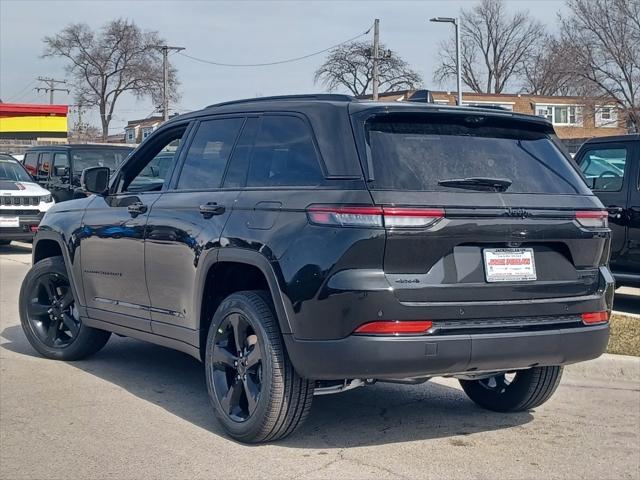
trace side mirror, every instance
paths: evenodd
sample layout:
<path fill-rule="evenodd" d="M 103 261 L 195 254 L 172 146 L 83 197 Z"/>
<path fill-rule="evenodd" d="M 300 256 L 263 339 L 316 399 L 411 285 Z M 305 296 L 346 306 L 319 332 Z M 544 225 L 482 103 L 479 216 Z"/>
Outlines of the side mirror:
<path fill-rule="evenodd" d="M 102 194 L 107 190 L 109 185 L 110 169 L 106 167 L 95 166 L 97 167 L 90 167 L 83 170 L 80 179 L 81 188 L 86 191 L 91 193 Z"/>
<path fill-rule="evenodd" d="M 68 167 L 54 167 L 54 175 L 58 177 L 64 177 L 68 175 Z"/>

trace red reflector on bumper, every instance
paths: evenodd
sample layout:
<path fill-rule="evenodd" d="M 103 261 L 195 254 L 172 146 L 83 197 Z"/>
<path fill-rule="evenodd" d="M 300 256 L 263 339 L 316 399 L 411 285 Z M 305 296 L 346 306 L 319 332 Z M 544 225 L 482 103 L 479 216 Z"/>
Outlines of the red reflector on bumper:
<path fill-rule="evenodd" d="M 413 334 L 419 334 L 424 333 L 432 327 L 432 321 L 376 321 L 363 324 L 354 331 L 354 333 L 359 334 L 390 335 Z"/>
<path fill-rule="evenodd" d="M 37 232 L 38 230 L 38 226 L 34 225 L 30 226 L 30 231 L 33 232 Z"/>
<path fill-rule="evenodd" d="M 584 313 L 581 315 L 583 323 L 588 325 L 595 324 L 604 323 L 608 322 L 609 318 L 608 312 L 604 311 L 599 312 L 594 312 Z"/>

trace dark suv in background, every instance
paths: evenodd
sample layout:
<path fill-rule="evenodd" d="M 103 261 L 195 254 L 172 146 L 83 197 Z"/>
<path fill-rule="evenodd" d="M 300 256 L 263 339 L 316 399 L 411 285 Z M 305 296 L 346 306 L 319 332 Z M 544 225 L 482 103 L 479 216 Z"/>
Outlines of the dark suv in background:
<path fill-rule="evenodd" d="M 248 442 L 276 440 L 292 432 L 308 415 L 313 395 L 339 392 L 378 381 L 420 383 L 438 375 L 458 378 L 471 400 L 486 408 L 502 412 L 528 410 L 545 402 L 558 387 L 563 365 L 599 357 L 607 345 L 614 284 L 607 265 L 611 242 L 606 212 L 575 166 L 554 143 L 552 125 L 544 119 L 495 110 L 361 101 L 338 94 L 265 98 L 219 104 L 170 120 L 142 143 L 113 176 L 105 166 L 85 169 L 82 186 L 96 195 L 56 205 L 45 217 L 33 245 L 33 266 L 21 286 L 20 313 L 24 332 L 35 349 L 49 358 L 79 360 L 101 349 L 113 332 L 178 349 L 204 361 L 208 391 L 215 414 L 231 437 Z"/>
<path fill-rule="evenodd" d="M 576 154 L 575 159 L 586 178 L 588 184 L 606 207 L 609 215 L 609 224 L 612 231 L 611 268 L 618 285 L 640 286 L 640 134 L 594 138 L 584 143 Z"/>
<path fill-rule="evenodd" d="M 116 170 L 133 149 L 129 146 L 116 146 L 89 144 L 69 144 L 65 145 L 38 146 L 26 150 L 23 163 L 28 172 L 35 178 L 38 183 L 51 192 L 56 202 L 70 200 L 79 194 L 83 195 L 80 191 L 80 175 L 85 168 L 96 166 L 108 167 L 112 173 Z"/>

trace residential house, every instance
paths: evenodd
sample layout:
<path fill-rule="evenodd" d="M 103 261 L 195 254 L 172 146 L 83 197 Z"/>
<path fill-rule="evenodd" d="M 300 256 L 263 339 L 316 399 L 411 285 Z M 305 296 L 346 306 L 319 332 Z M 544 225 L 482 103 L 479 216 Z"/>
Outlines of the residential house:
<path fill-rule="evenodd" d="M 156 129 L 163 123 L 163 118 L 159 116 L 138 120 L 133 120 L 128 122 L 125 128 L 124 138 L 124 142 L 130 144 L 135 144 L 140 143 L 150 135 Z"/>

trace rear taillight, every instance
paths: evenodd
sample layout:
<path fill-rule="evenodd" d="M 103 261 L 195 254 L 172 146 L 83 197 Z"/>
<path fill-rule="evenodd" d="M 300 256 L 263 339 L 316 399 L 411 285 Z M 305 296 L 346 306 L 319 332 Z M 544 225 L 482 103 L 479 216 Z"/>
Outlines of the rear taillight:
<path fill-rule="evenodd" d="M 346 226 L 375 227 L 383 227 L 382 212 L 382 207 L 335 206 L 319 206 L 310 206 L 307 210 L 308 219 L 313 223 L 321 225 Z"/>
<path fill-rule="evenodd" d="M 418 208 L 350 206 L 313 205 L 307 209 L 308 218 L 312 223 L 322 225 L 372 227 L 405 228 L 420 228 L 429 227 L 445 216 L 444 208 Z"/>
<path fill-rule="evenodd" d="M 575 215 L 576 219 L 581 226 L 588 228 L 608 228 L 608 211 L 578 211 Z"/>
<path fill-rule="evenodd" d="M 604 311 L 596 312 L 583 313 L 581 316 L 583 324 L 591 325 L 603 323 L 607 323 L 609 320 L 609 316 L 608 312 Z"/>
<path fill-rule="evenodd" d="M 424 320 L 426 321 L 377 321 L 365 323 L 357 328 L 354 332 L 356 334 L 379 335 L 397 335 L 424 334 L 432 327 L 433 322 Z"/>
<path fill-rule="evenodd" d="M 405 208 L 383 207 L 384 223 L 386 227 L 410 228 L 427 227 L 432 225 L 445 216 L 445 209 L 433 208 Z"/>

